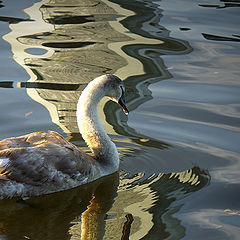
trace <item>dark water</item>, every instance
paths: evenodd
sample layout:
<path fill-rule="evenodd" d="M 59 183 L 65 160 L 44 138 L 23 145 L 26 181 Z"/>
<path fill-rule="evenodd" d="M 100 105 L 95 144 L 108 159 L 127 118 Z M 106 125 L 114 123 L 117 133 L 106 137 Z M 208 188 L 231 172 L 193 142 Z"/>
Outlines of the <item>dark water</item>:
<path fill-rule="evenodd" d="M 239 81 L 240 65 L 240 35 L 239 31 L 240 9 L 240 1 L 136 1 L 118 0 L 109 2 L 105 1 L 15 1 L 11 0 L 1 2 L 0 15 L 0 57 L 1 61 L 0 92 L 0 138 L 20 135 L 34 131 L 56 130 L 81 148 L 86 149 L 76 126 L 75 112 L 77 99 L 82 90 L 91 79 L 104 73 L 114 73 L 125 80 L 127 91 L 127 105 L 131 111 L 127 118 L 113 103 L 107 102 L 100 114 L 104 126 L 117 145 L 121 159 L 120 174 L 114 174 L 86 186 L 60 193 L 20 202 L 13 200 L 5 200 L 0 203 L 0 227 L 1 239 L 201 239 L 239 239 L 240 229 L 240 179 L 239 175 L 240 163 L 240 113 Z"/>

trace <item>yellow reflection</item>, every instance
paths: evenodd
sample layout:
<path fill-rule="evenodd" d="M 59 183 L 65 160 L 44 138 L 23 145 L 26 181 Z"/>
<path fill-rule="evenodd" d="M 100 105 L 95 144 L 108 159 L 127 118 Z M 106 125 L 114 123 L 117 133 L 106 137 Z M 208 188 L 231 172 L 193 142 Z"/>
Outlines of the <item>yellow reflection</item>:
<path fill-rule="evenodd" d="M 89 240 L 102 239 L 129 239 L 138 239 L 145 237 L 151 239 L 154 235 L 161 236 L 167 233 L 171 236 L 179 235 L 184 229 L 179 220 L 175 219 L 173 215 L 179 208 L 176 201 L 206 186 L 209 182 L 209 176 L 207 172 L 196 167 L 180 173 L 158 174 L 152 175 L 148 177 L 143 173 L 139 173 L 132 176 L 126 173 L 122 173 L 120 183 L 118 173 L 105 177 L 94 182 L 74 189 L 30 199 L 24 201 L 15 199 L 0 201 L 0 224 L 2 236 L 8 239 L 21 239 L 25 236 L 31 239 L 68 239 L 70 234 L 72 240 L 79 239 Z"/>
<path fill-rule="evenodd" d="M 116 11 L 121 17 L 118 17 L 117 22 L 116 20 L 112 21 L 109 22 L 112 27 L 112 28 L 121 33 L 126 35 L 130 40 L 127 41 L 115 42 L 109 44 L 108 47 L 119 55 L 123 57 L 127 62 L 127 65 L 126 65 L 119 69 L 115 72 L 116 75 L 123 79 L 125 79 L 130 76 L 132 76 L 141 75 L 145 73 L 143 66 L 143 65 L 139 60 L 128 55 L 122 50 L 122 47 L 131 44 L 156 44 L 158 45 L 163 43 L 163 41 L 151 38 L 146 38 L 140 35 L 138 35 L 129 31 L 130 30 L 126 28 L 119 22 L 128 17 L 135 15 L 135 13 L 129 10 L 120 7 L 120 5 L 114 3 L 107 0 L 101 0 Z"/>
<path fill-rule="evenodd" d="M 121 179 L 118 192 L 118 196 L 116 199 L 111 211 L 117 213 L 119 222 L 116 225 L 116 219 L 110 219 L 111 223 L 106 226 L 106 239 L 112 239 L 111 231 L 119 234 L 115 235 L 116 239 L 121 239 L 121 233 L 117 227 L 118 225 L 123 226 L 125 220 L 124 216 L 131 213 L 133 217 L 133 221 L 131 225 L 130 238 L 128 239 L 139 239 L 146 237 L 154 239 L 154 235 L 160 237 L 166 235 L 166 231 L 171 236 L 180 236 L 184 228 L 179 221 L 172 216 L 175 210 L 172 205 L 175 201 L 184 197 L 185 195 L 198 190 L 205 186 L 209 183 L 209 176 L 207 172 L 196 167 L 182 172 L 163 174 L 164 173 L 156 174 L 146 177 L 144 173 L 138 173 L 131 176 L 123 172 L 121 174 Z M 172 225 L 173 221 L 177 225 Z M 110 227 L 115 229 L 110 231 Z"/>

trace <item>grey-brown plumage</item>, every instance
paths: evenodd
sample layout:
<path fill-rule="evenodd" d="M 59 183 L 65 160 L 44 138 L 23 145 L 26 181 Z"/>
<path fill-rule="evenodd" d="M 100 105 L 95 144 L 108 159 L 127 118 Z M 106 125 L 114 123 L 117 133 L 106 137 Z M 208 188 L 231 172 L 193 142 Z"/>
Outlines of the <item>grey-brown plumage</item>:
<path fill-rule="evenodd" d="M 78 182 L 86 183 L 95 177 L 93 175 L 98 175 L 96 171 L 96 163 L 93 158 L 81 151 L 75 146 L 66 140 L 58 133 L 52 131 L 47 133 L 42 132 L 38 132 L 15 138 L 6 139 L 0 142 L 0 159 L 9 159 L 6 165 L 0 167 L 0 172 L 1 176 L 0 183 L 0 196 L 1 198 L 18 196 L 18 192 L 22 189 L 22 187 L 26 188 L 24 196 L 39 195 L 50 192 L 71 188 L 79 185 Z M 14 189 L 13 185 L 18 186 Z"/>
<path fill-rule="evenodd" d="M 43 132 L 36 132 L 20 137 L 10 138 L 0 141 L 0 199 L 16 197 L 18 196 L 23 197 L 36 196 L 64 190 L 78 186 L 89 182 L 101 177 L 112 173 L 118 169 L 119 161 L 116 148 L 101 126 L 97 112 L 97 105 L 101 98 L 107 95 L 117 101 L 121 98 L 124 105 L 124 100 L 121 94 L 123 88 L 122 81 L 114 75 L 103 75 L 90 83 L 83 92 L 79 100 L 77 114 L 79 127 L 83 137 L 92 151 L 92 156 L 81 151 L 74 145 L 66 140 L 58 133 L 51 131 L 47 133 Z"/>

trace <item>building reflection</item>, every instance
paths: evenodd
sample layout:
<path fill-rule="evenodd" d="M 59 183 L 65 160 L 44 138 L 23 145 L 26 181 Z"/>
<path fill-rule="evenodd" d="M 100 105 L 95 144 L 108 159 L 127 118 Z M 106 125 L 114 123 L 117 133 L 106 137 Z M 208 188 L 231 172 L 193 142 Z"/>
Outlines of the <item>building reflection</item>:
<path fill-rule="evenodd" d="M 76 109 L 76 103 L 81 92 L 89 81 L 96 77 L 105 73 L 113 73 L 119 68 L 126 64 L 125 60 L 107 47 L 109 43 L 120 41 L 128 41 L 130 38 L 118 32 L 111 27 L 108 21 L 114 18 L 117 13 L 105 4 L 98 1 L 49 1 L 44 0 L 25 10 L 29 15 L 31 21 L 20 22 L 21 24 L 11 26 L 12 31 L 3 37 L 11 44 L 15 60 L 24 67 L 31 77 L 27 83 L 19 83 L 18 87 L 25 87 L 29 96 L 43 105 L 47 108 L 51 116 L 53 122 L 60 126 L 64 132 L 68 134 L 69 138 L 78 132 L 75 115 Z M 47 52 L 42 55 L 31 54 L 31 49 L 45 49 Z"/>
<path fill-rule="evenodd" d="M 183 237 L 185 233 L 185 228 L 178 219 L 174 217 L 174 214 L 180 210 L 181 206 L 177 204 L 177 201 L 196 191 L 197 191 L 209 184 L 210 177 L 208 172 L 197 167 L 182 172 L 165 174 L 156 174 L 147 177 L 143 174 L 138 173 L 129 177 L 128 174 L 124 173 L 121 179 L 117 198 L 111 210 L 114 213 L 118 215 L 118 219 L 111 219 L 115 224 L 109 224 L 109 228 L 106 229 L 106 239 L 111 239 L 117 231 L 116 226 L 123 226 L 125 220 L 124 216 L 131 213 L 133 217 L 133 221 L 131 225 L 131 232 L 130 239 L 167 239 L 165 238 L 179 239 Z M 121 239 L 120 233 L 115 239 Z"/>
<path fill-rule="evenodd" d="M 81 138 L 78 129 L 75 114 L 78 97 L 89 81 L 98 76 L 105 73 L 113 73 L 124 79 L 127 89 L 127 99 L 128 107 L 132 110 L 152 98 L 152 92 L 148 89 L 148 85 L 172 77 L 162 59 L 162 55 L 171 54 L 187 54 L 193 50 L 186 41 L 169 37 L 169 31 L 159 24 L 162 13 L 161 9 L 154 3 L 149 2 L 123 1 L 109 2 L 105 0 L 76 0 L 72 1 L 64 0 L 51 1 L 43 0 L 24 10 L 29 15 L 30 19 L 10 24 L 11 32 L 3 37 L 11 44 L 15 60 L 25 68 L 31 78 L 26 82 L 18 82 L 17 87 L 26 88 L 27 93 L 31 98 L 45 106 L 48 110 L 53 122 L 60 126 L 70 140 L 75 141 Z M 148 239 L 184 236 L 185 229 L 173 215 L 181 207 L 173 204 L 181 198 L 206 186 L 209 182 L 209 173 L 197 167 L 184 172 L 164 174 L 158 174 L 147 176 L 141 173 L 132 174 L 122 173 L 118 190 L 119 177 L 115 174 L 99 180 L 87 186 L 83 186 L 72 190 L 28 200 L 22 203 L 17 203 L 13 200 L 1 202 L 1 234 L 10 239 L 19 239 L 23 237 L 33 239 L 129 239 Z M 169 148 L 170 144 L 141 135 L 127 125 L 126 120 L 120 111 L 116 109 L 115 104 L 107 103 L 100 115 L 102 123 L 109 134 L 129 136 L 133 144 L 144 146 L 147 152 L 154 148 L 163 150 Z M 15 83 L 9 81 L 0 83 L 0 87 L 13 88 Z M 33 54 L 34 49 L 44 49 L 45 53 Z M 141 151 L 133 153 L 141 158 Z"/>
<path fill-rule="evenodd" d="M 4 39 L 11 44 L 15 60 L 24 67 L 30 76 L 28 82 L 18 82 L 18 87 L 26 88 L 29 96 L 46 107 L 49 112 L 53 122 L 60 126 L 70 139 L 75 140 L 80 138 L 75 116 L 77 100 L 82 91 L 90 80 L 104 73 L 113 73 L 124 79 L 128 90 L 127 98 L 128 106 L 132 110 L 153 97 L 147 85 L 171 77 L 161 58 L 163 54 L 186 54 L 192 51 L 190 45 L 185 41 L 169 37 L 169 31 L 159 24 L 163 11 L 154 3 L 120 1 L 116 4 L 105 0 L 101 1 L 94 0 L 88 1 L 64 1 L 60 0 L 52 1 L 43 0 L 24 10 L 31 17 L 15 24 L 10 24 L 11 32 L 5 35 Z M 121 113 L 113 104 L 108 103 L 104 111 L 100 111 L 100 116 L 107 132 L 111 134 L 121 134 L 144 138 L 127 126 L 126 122 Z M 11 87 L 12 82 L 1 82 L 0 87 Z M 142 18 L 142 10 L 147 14 Z"/>
<path fill-rule="evenodd" d="M 129 75 L 125 74 L 125 82 L 127 89 L 126 97 L 130 110 L 133 110 L 142 104 L 152 99 L 152 93 L 148 87 L 149 85 L 163 80 L 173 78 L 162 58 L 165 55 L 175 55 L 188 54 L 193 50 L 187 41 L 170 37 L 170 31 L 160 24 L 160 20 L 162 16 L 162 11 L 158 4 L 150 1 L 146 2 L 142 1 L 133 1 L 121 0 L 119 1 L 111 0 L 124 8 L 134 12 L 134 15 L 126 16 L 121 22 L 126 28 L 137 35 L 143 36 L 144 38 L 157 40 L 154 42 L 148 42 L 144 43 L 138 40 L 130 42 L 122 47 L 123 52 L 128 56 L 139 60 L 142 64 L 143 68 L 143 72 L 136 72 L 135 74 Z M 138 133 L 133 129 L 128 126 L 125 119 L 121 119 L 121 112 L 116 110 L 116 106 L 112 105 L 109 102 L 105 107 L 105 112 L 107 115 L 107 120 L 114 128 L 116 132 L 124 135 L 131 136 L 140 137 Z M 118 72 L 122 72 L 126 73 L 131 72 L 127 65 Z M 107 109 L 111 108 L 112 106 L 114 114 L 107 114 Z M 120 127 L 119 118 L 120 118 L 124 127 Z M 163 146 L 160 142 L 159 146 Z M 147 136 L 140 136 L 144 138 Z"/>
<path fill-rule="evenodd" d="M 142 174 L 137 174 L 131 177 L 126 173 L 122 173 L 119 186 L 119 177 L 118 173 L 108 176 L 89 184 L 70 190 L 17 202 L 16 199 L 10 200 L 4 200 L 0 202 L 0 229 L 1 235 L 7 239 L 85 239 L 152 239 L 159 238 L 163 239 L 168 238 L 178 239 L 184 236 L 185 230 L 180 221 L 174 217 L 174 213 L 178 212 L 181 206 L 177 204 L 178 200 L 208 185 L 210 177 L 207 172 L 197 167 L 195 167 L 184 172 L 154 175 L 147 177 Z"/>

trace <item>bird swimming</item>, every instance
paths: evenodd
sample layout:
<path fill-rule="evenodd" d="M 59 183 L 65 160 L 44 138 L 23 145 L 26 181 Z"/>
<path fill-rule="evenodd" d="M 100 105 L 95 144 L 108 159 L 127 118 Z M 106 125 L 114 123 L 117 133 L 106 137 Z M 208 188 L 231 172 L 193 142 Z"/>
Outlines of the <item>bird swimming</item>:
<path fill-rule="evenodd" d="M 98 104 L 103 97 L 108 97 L 119 104 L 123 111 L 128 115 L 128 110 L 125 104 L 125 88 L 121 79 L 114 75 L 108 74 L 96 78 L 90 82 L 84 90 L 79 98 L 77 106 L 77 119 L 79 130 L 92 153 L 88 154 L 80 150 L 73 144 L 64 139 L 59 133 L 53 131 L 45 132 L 37 132 L 18 137 L 8 138 L 0 141 L 0 199 L 19 197 L 33 197 L 69 189 L 83 184 L 88 183 L 117 171 L 119 167 L 119 156 L 115 145 L 105 131 L 99 119 L 97 109 Z"/>

